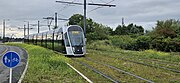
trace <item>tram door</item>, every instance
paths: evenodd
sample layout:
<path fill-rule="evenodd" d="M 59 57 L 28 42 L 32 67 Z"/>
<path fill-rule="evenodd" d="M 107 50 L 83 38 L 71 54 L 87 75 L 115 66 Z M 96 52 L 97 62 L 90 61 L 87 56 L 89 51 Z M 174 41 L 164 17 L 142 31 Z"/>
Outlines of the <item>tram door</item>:
<path fill-rule="evenodd" d="M 70 45 L 70 40 L 68 39 L 67 32 L 64 34 L 64 39 L 65 47 L 67 55 L 73 55 L 72 47 Z"/>

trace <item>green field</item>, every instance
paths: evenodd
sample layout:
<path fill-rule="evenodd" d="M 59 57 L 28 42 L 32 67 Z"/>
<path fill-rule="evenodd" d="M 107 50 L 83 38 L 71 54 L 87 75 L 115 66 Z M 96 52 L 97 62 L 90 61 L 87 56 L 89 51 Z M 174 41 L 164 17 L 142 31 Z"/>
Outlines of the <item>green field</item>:
<path fill-rule="evenodd" d="M 24 48 L 27 52 L 29 56 L 28 57 L 29 64 L 25 77 L 23 81 L 23 83 L 57 83 L 63 83 L 61 82 L 70 83 L 74 82 L 77 83 L 85 83 L 86 81 L 79 75 L 66 64 L 66 62 L 69 62 L 69 59 L 64 57 L 64 56 L 57 54 L 52 51 L 48 49 L 46 49 L 42 47 L 32 45 L 24 44 L 8 43 L 8 45 L 18 46 Z"/>
<path fill-rule="evenodd" d="M 176 52 L 162 52 L 151 50 L 137 51 L 123 50 L 119 48 L 108 45 L 103 44 L 103 42 L 99 42 L 102 44 L 96 43 L 88 44 L 87 49 L 88 54 L 85 55 L 85 57 L 77 57 L 73 59 L 64 57 L 64 56 L 57 54 L 56 54 L 52 51 L 38 46 L 23 44 L 8 44 L 22 47 L 26 49 L 29 55 L 29 65 L 27 73 L 25 77 L 24 82 L 73 82 L 77 83 L 82 82 L 82 83 L 86 82 L 83 78 L 79 76 L 76 72 L 69 68 L 65 63 L 66 62 L 70 63 L 72 65 L 91 80 L 92 81 L 96 83 L 111 83 L 111 81 L 110 80 L 105 78 L 101 75 L 96 73 L 79 63 L 78 61 L 82 62 L 90 66 L 106 75 L 111 77 L 114 79 L 118 80 L 119 82 L 142 83 L 146 82 L 146 81 L 138 79 L 134 77 L 118 71 L 101 64 L 107 64 L 117 68 L 136 75 L 141 77 L 153 81 L 151 82 L 162 83 L 179 83 L 180 81 L 180 73 L 175 72 L 164 69 L 158 67 L 163 67 L 172 69 L 176 70 L 180 70 L 180 53 Z M 153 66 L 149 66 L 143 65 L 138 63 L 144 63 L 145 64 L 151 65 Z M 95 63 L 96 61 L 100 63 Z M 135 63 L 133 62 L 139 62 Z"/>

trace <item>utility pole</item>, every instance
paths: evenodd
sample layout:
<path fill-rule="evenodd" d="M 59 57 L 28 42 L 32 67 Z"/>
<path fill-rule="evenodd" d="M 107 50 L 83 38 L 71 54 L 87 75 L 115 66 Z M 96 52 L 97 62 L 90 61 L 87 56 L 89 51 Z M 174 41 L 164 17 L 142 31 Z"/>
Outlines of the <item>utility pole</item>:
<path fill-rule="evenodd" d="M 58 21 L 57 17 L 58 19 L 57 15 L 57 11 L 55 14 L 55 25 L 54 29 L 55 29 L 59 26 L 57 26 L 57 19 Z"/>
<path fill-rule="evenodd" d="M 84 33 L 86 39 L 86 0 L 84 0 Z"/>
<path fill-rule="evenodd" d="M 86 3 L 86 0 L 84 0 L 84 3 L 77 3 L 73 2 L 61 1 L 55 1 L 59 3 L 71 4 L 84 5 L 84 34 L 86 38 L 86 6 L 89 5 L 103 6 L 114 7 L 117 5 L 102 4 L 96 3 Z"/>
<path fill-rule="evenodd" d="M 58 21 L 57 23 L 58 20 L 63 20 L 68 21 L 70 19 L 58 18 L 58 15 L 56 11 L 55 16 L 56 17 L 47 17 L 42 19 L 47 19 L 48 21 L 48 26 L 50 31 L 50 25 L 51 27 L 52 20 L 56 20 L 54 21 L 55 23 L 55 28 L 59 27 L 57 25 Z M 50 19 L 50 24 L 49 22 Z"/>
<path fill-rule="evenodd" d="M 36 26 L 37 28 L 37 33 L 40 33 L 40 27 L 43 26 L 48 26 L 49 28 L 49 25 L 40 25 L 40 21 L 39 20 L 37 24 L 29 24 L 32 26 Z M 29 28 L 32 29 L 34 28 Z"/>
<path fill-rule="evenodd" d="M 28 32 L 28 43 L 29 41 L 29 20 L 28 22 L 28 26 L 27 24 Z"/>
<path fill-rule="evenodd" d="M 28 32 L 28 40 L 29 38 L 29 21 L 27 26 Z"/>
<path fill-rule="evenodd" d="M 55 18 L 52 17 L 47 17 L 42 19 L 47 19 L 47 23 L 48 25 L 47 26 L 49 27 L 49 31 L 50 31 L 50 27 L 53 19 Z M 50 22 L 49 23 L 49 21 L 50 21 Z"/>
<path fill-rule="evenodd" d="M 3 20 L 3 41 L 2 41 L 4 44 L 5 40 L 5 20 Z"/>
<path fill-rule="evenodd" d="M 20 28 L 17 29 L 23 29 L 24 31 L 24 43 L 25 41 L 26 33 L 26 29 L 32 29 L 34 28 L 26 28 L 26 25 L 24 24 L 23 28 L 18 27 Z M 30 30 L 28 30 L 28 31 L 29 31 Z M 29 39 L 29 36 L 28 37 Z"/>
<path fill-rule="evenodd" d="M 39 24 L 39 20 L 38 23 L 38 34 L 39 32 L 39 26 L 40 28 Z"/>
<path fill-rule="evenodd" d="M 124 26 L 124 18 L 122 18 L 122 26 Z"/>
<path fill-rule="evenodd" d="M 25 35 L 26 31 L 26 28 L 24 23 L 24 43 L 25 41 L 25 37 L 26 33 Z"/>

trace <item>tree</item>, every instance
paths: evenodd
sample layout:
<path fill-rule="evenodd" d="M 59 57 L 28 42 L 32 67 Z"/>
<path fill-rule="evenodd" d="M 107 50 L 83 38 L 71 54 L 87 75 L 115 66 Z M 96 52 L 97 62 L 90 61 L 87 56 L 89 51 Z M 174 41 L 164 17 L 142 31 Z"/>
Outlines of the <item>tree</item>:
<path fill-rule="evenodd" d="M 71 25 L 78 25 L 82 20 L 83 22 L 83 16 L 79 14 L 75 14 L 69 18 L 69 20 L 68 24 Z"/>
<path fill-rule="evenodd" d="M 84 24 L 83 20 L 83 16 L 80 14 L 75 14 L 69 18 L 69 20 L 68 24 L 71 25 L 80 25 L 78 26 L 84 27 L 84 26 L 83 22 Z M 93 26 L 92 28 L 93 23 L 92 19 L 86 19 L 86 32 L 87 34 L 94 31 Z M 85 28 L 83 28 L 83 29 L 84 29 Z"/>
<path fill-rule="evenodd" d="M 180 21 L 175 21 L 177 20 L 169 19 L 171 20 L 161 21 L 157 21 L 157 23 L 155 29 L 153 30 L 155 34 L 153 34 L 157 37 L 162 37 L 160 36 L 167 38 L 168 37 L 173 38 L 179 35 L 180 33 Z"/>
<path fill-rule="evenodd" d="M 110 27 L 106 26 L 103 25 L 95 22 L 90 18 L 87 18 L 86 21 L 86 31 L 87 35 L 86 33 L 88 39 L 91 40 L 101 40 L 109 38 L 108 37 L 109 34 L 110 36 L 113 32 L 113 31 Z M 82 27 L 84 27 L 83 22 L 84 24 L 83 20 L 83 16 L 80 14 L 75 14 L 69 18 L 69 20 L 68 24 L 71 25 L 78 25 Z"/>
<path fill-rule="evenodd" d="M 127 25 L 129 26 L 122 25 L 124 26 L 118 25 L 117 27 L 114 33 L 116 34 L 114 35 L 123 35 L 136 34 L 143 34 L 144 32 L 144 30 L 142 26 L 138 26 L 133 24 L 132 22 L 131 24 Z"/>

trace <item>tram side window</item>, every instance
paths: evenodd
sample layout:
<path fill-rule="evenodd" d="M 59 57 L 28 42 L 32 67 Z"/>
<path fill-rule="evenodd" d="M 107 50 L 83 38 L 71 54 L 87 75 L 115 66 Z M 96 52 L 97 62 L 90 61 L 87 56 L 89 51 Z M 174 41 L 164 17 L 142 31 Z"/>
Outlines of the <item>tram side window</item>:
<path fill-rule="evenodd" d="M 65 38 L 66 46 L 70 46 L 68 39 L 67 33 L 65 33 Z"/>

